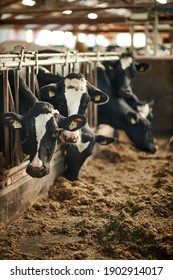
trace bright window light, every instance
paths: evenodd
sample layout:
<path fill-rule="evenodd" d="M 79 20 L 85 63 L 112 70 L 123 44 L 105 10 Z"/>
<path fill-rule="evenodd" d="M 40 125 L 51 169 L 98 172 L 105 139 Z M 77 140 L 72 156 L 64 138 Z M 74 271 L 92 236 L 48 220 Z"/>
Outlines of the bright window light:
<path fill-rule="evenodd" d="M 97 14 L 93 13 L 90 13 L 87 15 L 89 19 L 97 19 L 98 15 L 97 17 Z"/>
<path fill-rule="evenodd" d="M 64 42 L 64 33 L 63 31 L 55 30 L 56 31 L 52 31 L 51 36 L 50 44 L 54 46 L 63 46 Z"/>
<path fill-rule="evenodd" d="M 50 45 L 51 37 L 51 31 L 49 30 L 41 30 L 39 33 L 38 38 L 36 40 L 36 44 L 37 44 L 41 45 L 46 46 Z"/>
<path fill-rule="evenodd" d="M 131 34 L 129 33 L 121 33 L 117 34 L 117 45 L 121 47 L 130 47 L 131 45 Z M 140 48 L 145 47 L 146 43 L 146 37 L 144 33 L 135 33 L 133 37 L 133 44 L 135 48 Z"/>
<path fill-rule="evenodd" d="M 36 2 L 33 0 L 22 0 L 22 4 L 28 6 L 34 6 Z"/>
<path fill-rule="evenodd" d="M 117 45 L 121 47 L 130 47 L 131 45 L 131 37 L 130 33 L 118 33 L 117 36 Z"/>
<path fill-rule="evenodd" d="M 155 1 L 161 4 L 167 4 L 167 0 L 157 0 Z"/>
<path fill-rule="evenodd" d="M 27 30 L 26 33 L 26 42 L 32 42 L 33 40 L 33 31 L 31 30 Z"/>
<path fill-rule="evenodd" d="M 75 39 L 72 32 L 68 32 L 68 31 L 64 33 L 64 46 L 66 46 L 68 48 L 74 48 L 75 46 Z"/>
<path fill-rule="evenodd" d="M 96 45 L 101 46 L 107 47 L 109 45 L 109 41 L 102 35 L 97 35 L 96 38 Z"/>
<path fill-rule="evenodd" d="M 95 47 L 96 43 L 96 36 L 93 34 L 88 34 L 87 36 L 86 45 L 89 47 Z"/>
<path fill-rule="evenodd" d="M 144 33 L 135 33 L 134 36 L 134 47 L 138 48 L 142 48 L 146 46 L 146 37 Z"/>
<path fill-rule="evenodd" d="M 84 33 L 79 33 L 77 37 L 79 42 L 85 43 L 86 42 L 86 38 L 88 36 Z"/>

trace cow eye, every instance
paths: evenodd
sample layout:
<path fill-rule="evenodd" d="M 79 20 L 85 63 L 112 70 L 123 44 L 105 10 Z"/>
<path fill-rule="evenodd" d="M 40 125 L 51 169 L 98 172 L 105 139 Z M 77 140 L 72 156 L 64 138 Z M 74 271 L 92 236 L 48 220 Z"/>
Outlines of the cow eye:
<path fill-rule="evenodd" d="M 59 134 L 60 134 L 60 130 L 58 129 L 57 129 L 53 131 L 52 136 L 54 138 L 58 138 Z"/>

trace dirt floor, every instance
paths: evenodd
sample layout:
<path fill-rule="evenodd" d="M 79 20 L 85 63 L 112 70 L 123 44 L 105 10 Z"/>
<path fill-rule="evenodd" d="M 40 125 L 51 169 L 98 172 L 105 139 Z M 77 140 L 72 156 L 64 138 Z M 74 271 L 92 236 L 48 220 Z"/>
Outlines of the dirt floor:
<path fill-rule="evenodd" d="M 81 171 L 81 179 L 72 183 L 62 177 L 57 178 L 47 197 L 39 201 L 30 209 L 26 211 L 10 225 L 0 232 L 0 259 L 42 259 L 75 260 L 90 259 L 110 259 L 135 260 L 144 259 L 149 260 L 154 259 L 158 260 L 162 259 L 167 260 L 173 259 L 173 152 L 168 147 L 168 140 L 157 140 L 159 147 L 157 153 L 153 155 L 138 151 L 128 143 L 111 144 L 99 153 L 96 158 L 83 167 Z"/>

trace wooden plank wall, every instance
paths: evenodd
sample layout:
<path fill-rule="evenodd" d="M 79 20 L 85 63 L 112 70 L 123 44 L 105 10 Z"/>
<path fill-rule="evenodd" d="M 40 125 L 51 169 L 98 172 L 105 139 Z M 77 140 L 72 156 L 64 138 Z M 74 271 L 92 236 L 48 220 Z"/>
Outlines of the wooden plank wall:
<path fill-rule="evenodd" d="M 147 73 L 141 74 L 137 74 L 133 82 L 133 91 L 140 99 L 145 100 L 149 100 L 154 99 L 155 104 L 153 109 L 154 117 L 152 123 L 152 130 L 155 135 L 162 135 L 164 134 L 168 135 L 173 133 L 173 57 L 143 57 L 138 59 L 138 61 L 142 61 L 147 62 L 151 65 L 151 69 L 146 72 Z"/>

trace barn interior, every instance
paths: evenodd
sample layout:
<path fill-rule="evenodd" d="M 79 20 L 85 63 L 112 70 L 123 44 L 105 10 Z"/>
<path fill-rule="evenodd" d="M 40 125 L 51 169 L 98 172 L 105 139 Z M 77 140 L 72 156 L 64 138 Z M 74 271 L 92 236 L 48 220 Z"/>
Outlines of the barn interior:
<path fill-rule="evenodd" d="M 82 167 L 80 180 L 76 182 L 70 182 L 62 177 L 65 166 L 65 147 L 58 143 L 52 159 L 50 173 L 42 178 L 33 178 L 26 173 L 28 159 L 23 153 L 19 134 L 12 135 L 9 130 L 5 128 L 5 143 L 0 159 L 0 212 L 1 248 L 0 259 L 173 259 L 173 252 L 172 195 L 173 187 L 172 178 L 173 172 L 172 165 L 173 153 L 173 84 L 172 80 L 173 66 L 173 0 L 167 0 L 58 0 L 0 0 L 0 69 L 4 90 L 3 112 L 18 111 L 19 74 L 23 77 L 29 87 L 35 95 L 39 97 L 36 75 L 39 66 L 43 66 L 53 73 L 59 73 L 63 76 L 71 72 L 80 72 L 83 64 L 83 74 L 90 83 L 97 87 L 95 68 L 98 62 L 118 60 L 123 53 L 130 51 L 137 62 L 146 62 L 152 67 L 144 74 L 136 74 L 132 84 L 133 91 L 140 100 L 149 101 L 154 100 L 153 112 L 152 131 L 158 146 L 158 151 L 153 155 L 138 151 L 123 132 L 117 131 L 106 125 L 98 130 L 104 134 L 119 137 L 118 147 L 115 143 L 103 149 L 98 145 L 89 161 Z M 97 105 L 90 104 L 87 114 L 88 121 L 93 131 L 97 131 Z M 15 71 L 16 85 L 16 99 L 12 100 L 7 71 L 12 67 Z M 55 249 L 49 253 L 48 246 L 53 244 Z M 139 248 L 144 243 L 144 252 Z M 10 144 L 14 136 L 15 145 Z M 102 207 L 107 210 L 98 213 Z M 113 172 L 104 168 L 114 168 Z M 47 220 L 43 222 L 44 212 Z M 91 206 L 92 213 L 87 212 Z M 96 166 L 92 165 L 93 157 Z M 136 191 L 141 198 L 135 196 Z M 145 232 L 144 227 L 150 230 Z M 114 177 L 114 181 L 109 180 Z M 113 215 L 111 209 L 115 211 Z M 32 244 L 37 244 L 35 248 Z"/>

